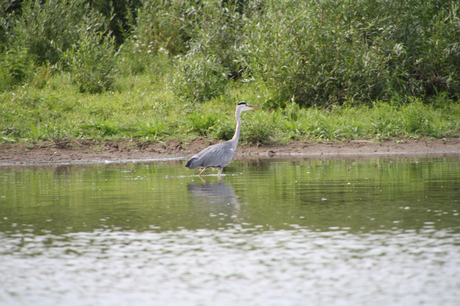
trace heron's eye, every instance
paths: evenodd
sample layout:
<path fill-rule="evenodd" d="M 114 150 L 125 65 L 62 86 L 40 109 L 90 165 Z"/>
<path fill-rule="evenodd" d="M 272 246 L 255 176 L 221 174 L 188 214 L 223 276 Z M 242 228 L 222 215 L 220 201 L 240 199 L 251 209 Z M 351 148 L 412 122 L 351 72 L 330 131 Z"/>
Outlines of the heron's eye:
<path fill-rule="evenodd" d="M 247 105 L 247 103 L 245 102 L 239 102 L 238 105 Z"/>

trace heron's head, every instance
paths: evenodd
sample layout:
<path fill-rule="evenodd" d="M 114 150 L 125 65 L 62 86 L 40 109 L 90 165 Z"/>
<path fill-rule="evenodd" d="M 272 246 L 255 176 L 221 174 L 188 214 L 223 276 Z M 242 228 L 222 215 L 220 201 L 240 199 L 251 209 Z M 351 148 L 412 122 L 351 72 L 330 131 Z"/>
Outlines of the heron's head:
<path fill-rule="evenodd" d="M 245 111 L 254 109 L 261 108 L 258 106 L 248 104 L 245 102 L 239 102 L 237 106 L 237 109 L 241 109 L 241 111 Z"/>

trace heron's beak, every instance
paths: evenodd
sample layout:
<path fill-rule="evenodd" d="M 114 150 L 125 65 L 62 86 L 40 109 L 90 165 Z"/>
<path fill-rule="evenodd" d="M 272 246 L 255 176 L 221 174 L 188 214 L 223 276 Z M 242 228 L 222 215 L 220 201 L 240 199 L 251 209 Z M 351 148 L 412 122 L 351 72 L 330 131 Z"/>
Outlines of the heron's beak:
<path fill-rule="evenodd" d="M 261 108 L 259 106 L 251 105 L 248 104 L 247 106 L 251 108 L 256 108 L 254 109 Z"/>

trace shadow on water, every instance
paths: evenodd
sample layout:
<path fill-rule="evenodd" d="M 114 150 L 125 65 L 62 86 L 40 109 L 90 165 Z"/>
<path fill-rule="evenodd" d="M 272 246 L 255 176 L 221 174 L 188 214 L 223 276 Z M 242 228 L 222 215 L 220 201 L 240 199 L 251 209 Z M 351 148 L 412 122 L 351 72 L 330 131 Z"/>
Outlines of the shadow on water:
<path fill-rule="evenodd" d="M 225 212 L 239 210 L 239 205 L 237 202 L 237 196 L 231 184 L 221 181 L 217 182 L 189 183 L 187 186 L 192 199 L 191 206 L 200 211 L 211 211 Z"/>
<path fill-rule="evenodd" d="M 223 181 L 213 182 L 205 181 L 201 183 L 190 183 L 187 185 L 190 196 L 190 206 L 192 211 L 199 214 L 204 214 L 217 217 L 217 223 L 220 225 L 225 224 L 227 225 L 236 222 L 237 224 L 240 220 L 239 216 L 241 209 L 241 205 L 238 201 L 238 198 L 231 184 Z"/>

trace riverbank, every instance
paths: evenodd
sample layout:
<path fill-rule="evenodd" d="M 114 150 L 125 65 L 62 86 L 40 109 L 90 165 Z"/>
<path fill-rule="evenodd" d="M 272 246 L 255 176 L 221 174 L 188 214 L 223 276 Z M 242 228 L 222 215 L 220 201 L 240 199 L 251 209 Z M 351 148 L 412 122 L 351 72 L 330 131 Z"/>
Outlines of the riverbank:
<path fill-rule="evenodd" d="M 220 141 L 201 137 L 188 140 L 175 139 L 163 142 L 141 142 L 121 140 L 117 141 L 69 140 L 57 143 L 50 142 L 26 143 L 0 143 L 0 165 L 57 163 L 62 162 L 70 163 L 75 162 L 94 162 L 105 161 L 118 162 L 130 160 L 143 160 L 171 158 L 185 159 L 197 153 L 206 147 Z M 247 144 L 238 146 L 235 159 L 250 157 L 287 157 L 302 156 L 309 157 L 328 156 L 334 158 L 349 158 L 360 154 L 369 156 L 384 155 L 412 154 L 416 155 L 433 154 L 460 154 L 460 138 L 444 138 L 442 139 L 420 139 L 388 140 L 379 142 L 364 140 L 353 140 L 342 142 L 334 142 L 326 143 L 295 141 L 285 145 L 278 144 L 268 145 Z"/>

